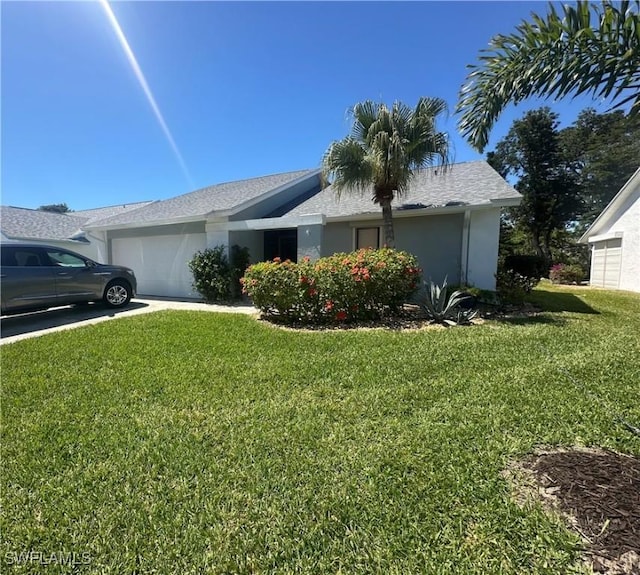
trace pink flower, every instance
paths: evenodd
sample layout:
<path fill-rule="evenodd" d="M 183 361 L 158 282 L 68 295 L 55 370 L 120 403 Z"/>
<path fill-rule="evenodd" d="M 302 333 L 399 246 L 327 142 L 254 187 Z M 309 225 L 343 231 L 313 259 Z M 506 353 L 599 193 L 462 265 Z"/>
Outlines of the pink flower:
<path fill-rule="evenodd" d="M 280 257 L 276 256 L 277 257 L 273 258 L 273 262 L 278 263 L 280 263 L 282 261 Z"/>
<path fill-rule="evenodd" d="M 344 321 L 347 317 L 347 313 L 344 311 L 338 311 L 336 315 L 336 319 L 339 321 Z"/>
<path fill-rule="evenodd" d="M 317 295 L 318 291 L 312 288 L 308 291 L 308 295 L 312 297 L 316 295 Z"/>
<path fill-rule="evenodd" d="M 334 306 L 334 303 L 330 300 L 328 300 L 325 305 L 325 309 L 328 311 L 332 310 Z"/>

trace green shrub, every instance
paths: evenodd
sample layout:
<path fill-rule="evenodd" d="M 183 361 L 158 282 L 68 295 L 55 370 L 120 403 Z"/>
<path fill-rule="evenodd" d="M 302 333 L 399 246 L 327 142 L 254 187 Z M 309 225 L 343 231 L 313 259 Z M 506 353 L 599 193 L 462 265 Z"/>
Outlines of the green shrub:
<path fill-rule="evenodd" d="M 415 257 L 405 252 L 384 248 L 379 250 L 366 249 L 351 253 L 340 253 L 312 262 L 307 258 L 297 264 L 288 261 L 282 262 L 277 258 L 272 261 L 255 264 L 249 267 L 241 281 L 245 291 L 264 315 L 277 317 L 289 322 L 316 323 L 346 322 L 362 319 L 375 319 L 385 314 L 397 312 L 415 290 L 418 284 L 420 273 Z"/>
<path fill-rule="evenodd" d="M 529 293 L 538 282 L 525 277 L 511 270 L 507 270 L 503 268 L 499 268 L 496 277 L 496 290 L 500 301 L 506 303 L 522 303 L 527 293 Z"/>
<path fill-rule="evenodd" d="M 533 287 L 538 283 L 540 279 L 548 274 L 548 263 L 544 258 L 534 255 L 529 255 L 513 254 L 505 257 L 503 266 L 505 270 L 514 272 L 523 277 L 532 280 L 537 280 Z"/>
<path fill-rule="evenodd" d="M 207 303 L 224 303 L 241 297 L 241 290 L 239 279 L 248 265 L 249 261 L 248 249 L 234 245 L 231 249 L 231 263 L 227 257 L 225 246 L 218 246 L 196 252 L 188 264 L 193 276 L 193 287 L 200 293 Z"/>
<path fill-rule="evenodd" d="M 549 277 L 552 282 L 556 284 L 579 284 L 585 279 L 585 274 L 581 266 L 576 264 L 555 264 L 550 270 Z"/>
<path fill-rule="evenodd" d="M 231 294 L 233 300 L 240 300 L 242 297 L 242 287 L 240 281 L 250 264 L 250 258 L 249 249 L 246 247 L 241 247 L 237 245 L 233 245 L 231 248 L 230 264 Z"/>
<path fill-rule="evenodd" d="M 496 277 L 496 290 L 500 299 L 505 302 L 512 303 L 521 303 L 527 294 L 538 284 L 540 280 L 546 273 L 546 265 L 543 258 L 531 255 L 509 255 L 499 261 Z"/>

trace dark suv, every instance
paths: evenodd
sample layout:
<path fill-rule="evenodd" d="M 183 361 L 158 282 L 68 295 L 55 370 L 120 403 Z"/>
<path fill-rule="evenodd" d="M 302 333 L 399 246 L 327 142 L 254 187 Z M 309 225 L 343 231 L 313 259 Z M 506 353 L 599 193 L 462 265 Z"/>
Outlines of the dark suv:
<path fill-rule="evenodd" d="M 116 308 L 126 306 L 136 293 L 137 283 L 133 270 L 120 266 L 99 264 L 84 256 L 59 247 L 15 242 L 1 245 L 0 277 L 1 299 L 1 314 L 9 314 L 40 310 L 69 304 L 102 301 L 109 307 Z"/>

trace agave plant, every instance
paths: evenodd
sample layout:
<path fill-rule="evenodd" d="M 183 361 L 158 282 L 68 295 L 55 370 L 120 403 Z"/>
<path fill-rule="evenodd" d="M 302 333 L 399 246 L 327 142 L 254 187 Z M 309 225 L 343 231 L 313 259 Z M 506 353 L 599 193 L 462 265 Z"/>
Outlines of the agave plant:
<path fill-rule="evenodd" d="M 428 286 L 425 281 L 425 294 L 420 303 L 421 307 L 429 318 L 437 323 L 450 324 L 462 324 L 469 323 L 477 315 L 477 311 L 473 310 L 463 310 L 459 309 L 461 304 L 467 300 L 470 296 L 464 292 L 456 290 L 447 298 L 447 280 L 445 279 L 443 285 L 439 286 L 431 281 Z"/>

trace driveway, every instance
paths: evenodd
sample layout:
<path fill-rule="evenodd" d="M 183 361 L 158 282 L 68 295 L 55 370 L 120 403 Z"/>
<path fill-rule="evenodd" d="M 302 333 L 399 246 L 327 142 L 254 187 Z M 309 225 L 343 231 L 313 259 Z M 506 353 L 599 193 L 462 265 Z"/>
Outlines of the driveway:
<path fill-rule="evenodd" d="M 116 310 L 107 308 L 101 304 L 90 304 L 82 306 L 67 306 L 36 312 L 11 316 L 3 316 L 0 322 L 0 344 L 12 343 L 19 340 L 54 332 L 102 322 L 129 316 L 169 309 L 182 310 L 191 310 L 213 312 L 240 313 L 252 315 L 257 315 L 259 310 L 249 305 L 227 306 L 161 299 L 136 298 L 132 300 L 127 308 Z"/>

